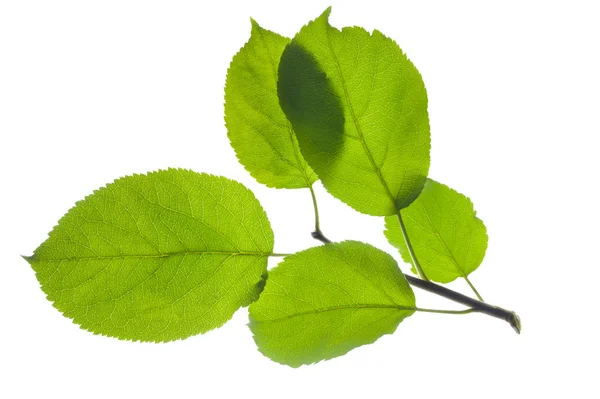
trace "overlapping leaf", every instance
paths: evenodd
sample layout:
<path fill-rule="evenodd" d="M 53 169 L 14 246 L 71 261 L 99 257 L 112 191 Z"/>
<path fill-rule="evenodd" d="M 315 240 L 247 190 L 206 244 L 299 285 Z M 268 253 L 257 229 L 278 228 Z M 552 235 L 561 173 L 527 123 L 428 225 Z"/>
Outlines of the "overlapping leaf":
<path fill-rule="evenodd" d="M 270 187 L 283 188 L 297 188 L 308 187 L 318 178 L 300 154 L 293 128 L 280 107 L 277 92 L 277 73 L 282 52 L 291 40 L 261 27 L 253 20 L 250 41 L 234 56 L 228 71 L 225 89 L 225 119 L 229 138 L 239 160 L 257 181 Z"/>
<path fill-rule="evenodd" d="M 309 249 L 285 258 L 283 262 L 270 272 L 265 288 L 258 301 L 250 305 L 250 326 L 259 349 L 264 354 L 275 361 L 295 367 L 343 355 L 352 349 L 373 342 L 383 335 L 394 332 L 399 323 L 415 311 L 415 299 L 412 290 L 392 257 L 385 253 L 367 244 L 351 241 L 346 241 Z"/>
<path fill-rule="evenodd" d="M 252 193 L 242 185 L 229 179 L 177 169 L 171 169 L 142 175 L 129 176 L 117 180 L 79 202 L 63 217 L 44 243 L 27 259 L 35 271 L 42 288 L 57 309 L 89 331 L 123 339 L 147 341 L 166 341 L 183 338 L 219 327 L 228 320 L 239 307 L 249 305 L 261 291 L 268 257 L 273 248 L 273 234 L 264 211 Z"/>
<path fill-rule="evenodd" d="M 376 30 L 371 34 L 362 28 L 354 27 L 337 30 L 328 23 L 329 8 L 324 14 L 301 29 L 284 52 L 280 63 L 278 89 L 281 105 L 297 134 L 302 154 L 321 179 L 328 191 L 360 212 L 383 216 L 390 215 L 407 206 L 418 196 L 429 169 L 430 138 L 426 91 L 420 74 L 395 42 Z"/>
<path fill-rule="evenodd" d="M 454 280 L 458 277 L 466 277 L 480 265 L 484 257 L 488 240 L 485 226 L 481 220 L 477 218 L 472 203 L 469 198 L 442 184 L 428 178 L 420 196 L 408 207 L 401 211 L 404 222 L 414 250 L 418 259 L 428 278 L 437 282 L 446 283 Z M 391 244 L 398 248 L 404 260 L 410 264 L 411 259 L 405 244 L 396 215 L 385 218 L 386 229 L 385 234 Z"/>

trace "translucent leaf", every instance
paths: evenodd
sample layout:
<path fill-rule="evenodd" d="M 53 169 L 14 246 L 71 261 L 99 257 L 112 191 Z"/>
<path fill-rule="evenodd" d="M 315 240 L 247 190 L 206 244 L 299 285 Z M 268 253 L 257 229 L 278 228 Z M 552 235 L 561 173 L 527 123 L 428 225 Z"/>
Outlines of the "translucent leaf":
<path fill-rule="evenodd" d="M 268 257 L 273 247 L 273 234 L 267 217 L 253 194 L 241 184 L 225 178 L 178 169 L 170 169 L 142 175 L 129 176 L 117 180 L 79 202 L 62 218 L 44 243 L 27 259 L 35 271 L 43 290 L 56 308 L 87 330 L 100 334 L 124 339 L 146 341 L 167 341 L 184 338 L 219 327 L 229 319 L 237 309 L 255 300 L 262 288 Z"/>
<path fill-rule="evenodd" d="M 418 196 L 429 169 L 430 138 L 426 91 L 420 74 L 394 41 L 376 30 L 371 34 L 359 27 L 344 28 L 341 32 L 328 24 L 329 8 L 324 14 L 301 29 L 283 53 L 279 68 L 278 90 L 282 107 L 295 129 L 302 153 L 330 193 L 360 212 L 382 216 L 390 215 L 407 206 Z"/>
<path fill-rule="evenodd" d="M 234 56 L 227 74 L 225 90 L 225 118 L 228 136 L 240 162 L 257 181 L 270 187 L 283 188 L 297 188 L 308 187 L 318 178 L 300 154 L 296 137 L 290 123 L 281 109 L 277 93 L 277 74 L 281 53 L 291 40 L 261 27 L 253 20 L 250 41 Z"/>
<path fill-rule="evenodd" d="M 270 272 L 265 288 L 258 301 L 250 305 L 250 326 L 259 349 L 264 354 L 275 361 L 294 367 L 340 356 L 359 346 L 371 343 L 383 335 L 393 333 L 400 322 L 415 311 L 415 297 L 404 276 L 391 256 L 367 244 L 350 241 L 312 248 L 287 257 Z"/>
<path fill-rule="evenodd" d="M 472 203 L 469 198 L 436 181 L 428 179 L 420 196 L 408 207 L 401 211 L 406 229 L 417 258 L 427 277 L 432 280 L 443 283 L 452 281 L 459 277 L 466 277 L 480 265 L 485 255 L 488 239 L 485 226 L 481 220 L 477 218 Z M 385 218 L 386 229 L 385 234 L 391 244 L 399 249 L 402 257 L 406 262 L 411 263 L 411 259 L 403 239 L 398 220 L 396 216 L 389 216 Z"/>

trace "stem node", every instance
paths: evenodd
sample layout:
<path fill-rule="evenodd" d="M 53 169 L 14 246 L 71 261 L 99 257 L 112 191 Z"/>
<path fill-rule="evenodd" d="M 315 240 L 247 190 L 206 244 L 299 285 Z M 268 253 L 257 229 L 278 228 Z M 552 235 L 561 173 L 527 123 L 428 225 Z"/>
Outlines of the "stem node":
<path fill-rule="evenodd" d="M 326 244 L 331 243 L 331 241 L 323 235 L 323 234 L 320 230 L 316 230 L 311 233 L 312 238 L 313 238 Z"/>

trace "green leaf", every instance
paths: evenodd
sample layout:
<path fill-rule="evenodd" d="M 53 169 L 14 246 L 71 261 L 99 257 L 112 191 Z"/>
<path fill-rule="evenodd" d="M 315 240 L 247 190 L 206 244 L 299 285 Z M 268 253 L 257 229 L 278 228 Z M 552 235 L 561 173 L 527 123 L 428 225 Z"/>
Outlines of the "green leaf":
<path fill-rule="evenodd" d="M 340 356 L 359 346 L 371 343 L 383 335 L 392 333 L 403 319 L 413 314 L 416 308 L 414 294 L 394 259 L 387 254 L 367 244 L 353 241 L 346 241 L 308 249 L 286 257 L 282 263 L 271 271 L 264 290 L 258 301 L 250 305 L 250 328 L 260 351 L 274 361 L 294 367 Z"/>
<path fill-rule="evenodd" d="M 252 30 L 250 39 L 240 51 L 234 56 L 227 74 L 225 89 L 225 118 L 228 136 L 240 162 L 257 181 L 270 187 L 283 188 L 308 188 L 318 178 L 300 154 L 296 137 L 290 123 L 281 109 L 277 94 L 277 73 L 281 54 L 290 40 L 273 32 L 262 28 L 252 19 Z"/>
<path fill-rule="evenodd" d="M 401 211 L 405 226 L 416 256 L 429 279 L 443 283 L 447 283 L 454 280 L 458 277 L 466 277 L 480 265 L 484 257 L 488 240 L 486 229 L 482 221 L 477 217 L 469 198 L 434 180 L 428 179 L 420 196 L 408 207 Z M 385 218 L 386 229 L 385 234 L 391 244 L 399 249 L 402 257 L 406 262 L 411 263 L 411 259 L 403 239 L 397 216 L 389 216 Z"/>
<path fill-rule="evenodd" d="M 328 20 L 329 8 L 320 17 L 303 27 L 283 53 L 279 68 L 278 90 L 282 107 L 295 129 L 302 153 L 330 193 L 360 212 L 382 216 L 390 215 L 409 205 L 420 193 L 429 169 L 430 137 L 426 91 L 420 74 L 394 41 L 376 30 L 371 34 L 359 27 L 344 28 L 342 32 L 330 26 Z"/>
<path fill-rule="evenodd" d="M 254 301 L 262 288 L 268 258 L 273 248 L 273 234 L 267 217 L 252 192 L 239 183 L 225 178 L 178 169 L 171 169 L 142 175 L 129 176 L 117 180 L 79 202 L 62 218 L 44 243 L 27 259 L 35 271 L 43 290 L 55 307 L 83 328 L 92 332 L 122 339 L 159 342 L 180 339 L 219 327 L 229 319 L 237 309 Z"/>

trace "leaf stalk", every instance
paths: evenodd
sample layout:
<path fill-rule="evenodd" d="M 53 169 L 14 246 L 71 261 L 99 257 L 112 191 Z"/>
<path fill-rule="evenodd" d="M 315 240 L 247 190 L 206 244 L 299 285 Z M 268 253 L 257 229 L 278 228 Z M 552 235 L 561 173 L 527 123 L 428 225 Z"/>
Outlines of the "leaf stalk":
<path fill-rule="evenodd" d="M 308 187 L 311 194 L 314 211 L 315 219 L 315 232 L 320 232 L 320 226 L 319 215 L 316 197 L 312 185 Z"/>
<path fill-rule="evenodd" d="M 471 282 L 467 276 L 463 276 L 465 280 L 472 290 L 479 300 L 479 301 L 484 302 L 485 302 L 484 300 L 473 284 Z"/>
<path fill-rule="evenodd" d="M 325 236 L 320 229 L 320 224 L 319 215 L 316 197 L 312 185 L 308 187 L 311 194 L 313 204 L 315 219 L 315 230 L 310 234 L 313 238 L 325 244 L 332 242 Z"/>
<path fill-rule="evenodd" d="M 470 308 L 462 310 L 443 310 L 439 309 L 419 308 L 418 307 L 414 310 L 427 313 L 449 314 L 456 314 L 458 315 L 463 314 L 467 314 L 471 313 L 476 312 L 476 310 L 472 308 Z"/>
<path fill-rule="evenodd" d="M 398 210 L 397 215 L 404 241 L 410 255 L 412 262 L 420 277 L 425 281 L 429 281 L 417 258 L 412 246 L 412 245 L 405 227 L 401 214 L 400 210 Z"/>

